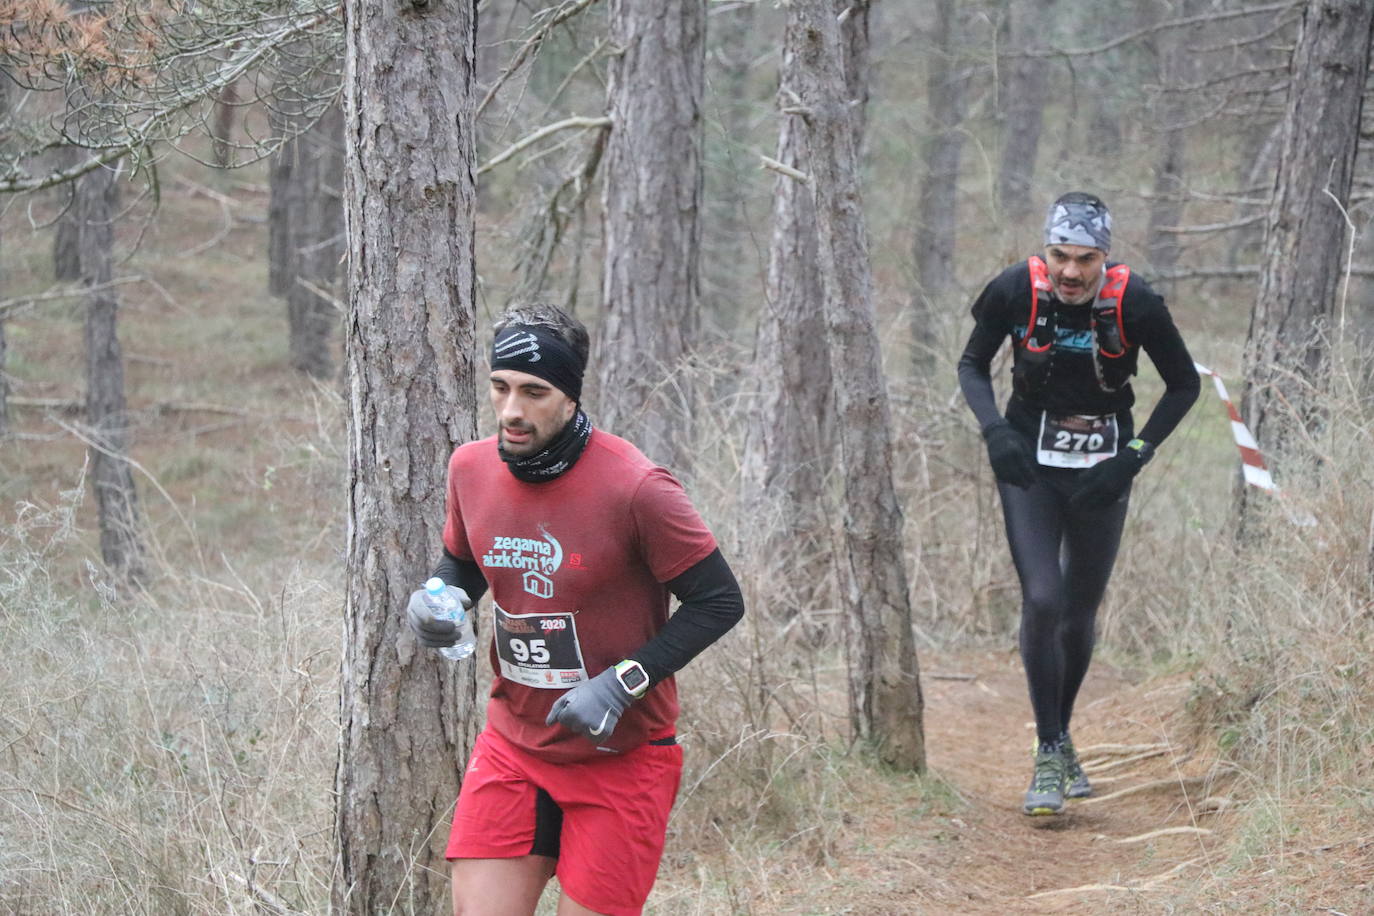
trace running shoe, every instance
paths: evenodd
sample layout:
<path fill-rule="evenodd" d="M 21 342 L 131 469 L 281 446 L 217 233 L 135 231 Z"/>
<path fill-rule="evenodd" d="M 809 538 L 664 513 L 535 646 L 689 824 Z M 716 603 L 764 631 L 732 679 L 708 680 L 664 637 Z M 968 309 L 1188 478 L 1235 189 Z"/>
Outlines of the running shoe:
<path fill-rule="evenodd" d="M 1058 743 L 1040 743 L 1035 753 L 1034 774 L 1023 805 L 1024 814 L 1033 816 L 1056 815 L 1062 813 L 1065 802 L 1065 790 L 1068 774 L 1064 756 Z"/>
<path fill-rule="evenodd" d="M 1093 793 L 1093 789 L 1082 767 L 1070 738 L 1066 732 L 1060 740 L 1060 747 L 1066 768 L 1066 778 L 1067 788 L 1064 795 L 1069 799 L 1074 799 L 1090 797 Z"/>

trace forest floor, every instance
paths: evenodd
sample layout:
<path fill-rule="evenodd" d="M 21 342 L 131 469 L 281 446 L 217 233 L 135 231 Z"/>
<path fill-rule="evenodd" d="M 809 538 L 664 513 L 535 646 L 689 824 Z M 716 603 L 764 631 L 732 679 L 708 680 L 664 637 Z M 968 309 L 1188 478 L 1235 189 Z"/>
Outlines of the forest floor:
<path fill-rule="evenodd" d="M 1089 673 L 1074 722 L 1075 743 L 1095 788 L 1094 798 L 1072 801 L 1063 816 L 1030 818 L 1021 812 L 1022 797 L 1030 778 L 1033 737 L 1024 675 L 1016 655 L 984 652 L 926 659 L 925 697 L 929 765 L 963 801 L 962 809 L 912 863 L 862 855 L 844 869 L 853 875 L 871 874 L 868 902 L 855 887 L 857 911 L 995 913 L 1012 911 L 1061 912 L 1153 911 L 1174 882 L 1189 879 L 1214 864 L 1216 841 L 1204 780 L 1212 761 L 1197 757 L 1181 734 L 1183 703 L 1190 685 L 1185 677 L 1135 686 L 1127 674 L 1100 663 Z M 865 832 L 872 837 L 904 826 L 878 818 Z"/>
<path fill-rule="evenodd" d="M 748 912 L 799 914 L 906 914 L 1290 912 L 1365 913 L 1374 895 L 1374 842 L 1294 850 L 1273 869 L 1245 854 L 1245 834 L 1254 820 L 1235 815 L 1245 800 L 1230 795 L 1243 786 L 1203 748 L 1215 742 L 1197 734 L 1185 709 L 1192 682 L 1187 674 L 1144 677 L 1098 660 L 1090 672 L 1075 713 L 1074 738 L 1096 791 L 1092 798 L 1072 801 L 1061 817 L 1027 817 L 1019 807 L 1030 777 L 1032 730 L 1023 672 L 1015 652 L 978 651 L 923 655 L 929 774 L 943 783 L 952 801 L 932 808 L 894 795 L 892 782 L 874 779 L 844 812 L 846 838 L 826 866 L 789 878 L 766 905 L 745 907 Z"/>

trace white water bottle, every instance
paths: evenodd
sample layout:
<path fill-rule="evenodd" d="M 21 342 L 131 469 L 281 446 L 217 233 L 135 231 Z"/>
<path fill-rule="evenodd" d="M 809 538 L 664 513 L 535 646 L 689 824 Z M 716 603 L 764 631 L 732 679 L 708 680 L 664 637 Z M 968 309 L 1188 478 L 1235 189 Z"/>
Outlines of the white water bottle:
<path fill-rule="evenodd" d="M 424 599 L 425 603 L 435 618 L 453 621 L 459 630 L 459 641 L 453 645 L 439 650 L 444 657 L 453 660 L 465 659 L 473 654 L 476 642 L 472 623 L 467 611 L 453 593 L 439 577 L 433 577 L 426 581 Z"/>

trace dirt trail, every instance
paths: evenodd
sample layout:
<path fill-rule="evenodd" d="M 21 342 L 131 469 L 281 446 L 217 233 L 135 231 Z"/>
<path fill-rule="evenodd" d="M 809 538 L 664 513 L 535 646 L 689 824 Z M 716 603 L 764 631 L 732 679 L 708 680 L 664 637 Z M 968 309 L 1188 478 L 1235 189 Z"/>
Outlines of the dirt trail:
<path fill-rule="evenodd" d="M 1183 713 L 1188 687 L 1186 677 L 1137 685 L 1099 660 L 1090 672 L 1075 713 L 1073 735 L 1095 789 L 1095 799 L 1071 802 L 1066 815 L 1030 819 L 1019 808 L 1030 776 L 1032 731 L 1023 672 L 1015 653 L 984 653 L 923 659 L 930 769 L 950 784 L 967 804 L 923 819 L 915 829 L 929 840 L 901 853 L 876 841 L 873 853 L 843 864 L 867 873 L 854 908 L 836 911 L 874 913 L 1165 912 L 1174 893 L 1220 865 L 1211 796 L 1225 795 L 1221 788 L 1202 784 L 1210 762 L 1192 755 Z M 875 837 L 904 829 L 900 817 L 860 827 Z M 1111 793 L 1158 783 L 1152 788 L 1111 799 Z"/>

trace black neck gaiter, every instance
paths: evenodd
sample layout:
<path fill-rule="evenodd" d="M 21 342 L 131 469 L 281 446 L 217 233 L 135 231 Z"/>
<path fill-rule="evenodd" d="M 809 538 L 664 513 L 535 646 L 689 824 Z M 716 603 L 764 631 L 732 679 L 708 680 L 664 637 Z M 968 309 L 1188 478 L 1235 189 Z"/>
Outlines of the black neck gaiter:
<path fill-rule="evenodd" d="M 521 481 L 535 483 L 554 480 L 570 469 L 577 461 L 588 441 L 593 428 L 591 422 L 582 409 L 578 407 L 575 414 L 544 450 L 530 456 L 522 457 L 511 455 L 498 444 L 499 454 L 512 474 Z"/>

